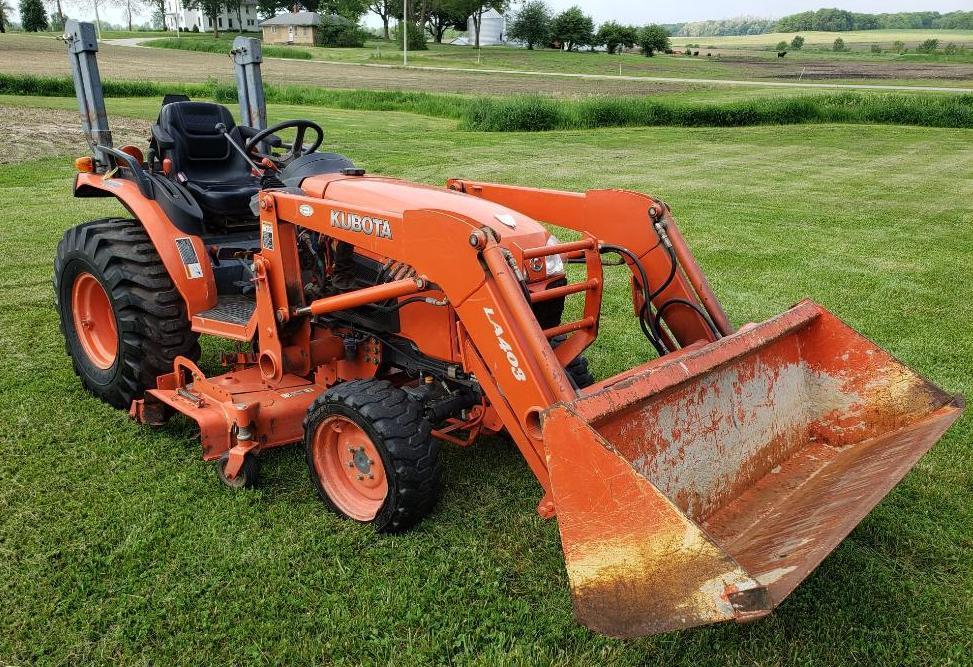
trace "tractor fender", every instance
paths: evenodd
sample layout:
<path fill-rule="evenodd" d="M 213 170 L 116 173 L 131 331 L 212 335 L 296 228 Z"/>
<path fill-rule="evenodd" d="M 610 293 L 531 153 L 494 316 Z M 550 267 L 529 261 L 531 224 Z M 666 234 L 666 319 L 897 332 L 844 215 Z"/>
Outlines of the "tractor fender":
<path fill-rule="evenodd" d="M 215 306 L 217 301 L 217 286 L 206 248 L 199 236 L 186 233 L 177 228 L 156 201 L 145 197 L 134 182 L 120 178 L 106 178 L 99 174 L 81 173 L 76 176 L 74 192 L 75 197 L 115 197 L 143 227 L 160 257 L 173 283 L 185 302 L 189 317 Z"/>

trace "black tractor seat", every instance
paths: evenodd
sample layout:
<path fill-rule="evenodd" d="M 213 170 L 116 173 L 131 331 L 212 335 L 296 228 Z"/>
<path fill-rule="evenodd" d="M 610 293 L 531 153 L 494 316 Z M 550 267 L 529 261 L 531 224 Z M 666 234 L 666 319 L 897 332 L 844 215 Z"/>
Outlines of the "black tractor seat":
<path fill-rule="evenodd" d="M 241 154 L 228 144 L 227 140 L 215 126 L 223 124 L 231 138 L 242 147 L 244 143 L 240 128 L 236 127 L 231 113 L 222 105 L 206 102 L 176 101 L 163 105 L 157 124 L 153 129 L 153 140 L 160 158 L 168 158 L 172 164 L 171 174 L 188 189 L 210 222 L 256 222 L 249 206 L 251 198 L 260 190 L 259 178 L 253 175 L 250 166 Z"/>
<path fill-rule="evenodd" d="M 190 101 L 183 96 L 172 95 L 165 98 L 157 123 L 152 129 L 152 143 L 159 160 L 167 159 L 171 161 L 170 177 L 182 185 L 197 203 L 208 226 L 220 229 L 256 227 L 257 220 L 250 207 L 251 198 L 260 190 L 260 179 L 252 173 L 250 165 L 240 152 L 234 149 L 216 126 L 222 124 L 230 138 L 243 148 L 248 138 L 255 136 L 257 130 L 235 125 L 232 115 L 226 107 L 215 103 Z M 355 166 L 349 159 L 338 154 L 313 152 L 293 160 L 280 172 L 280 177 L 289 187 L 299 187 L 304 178 L 317 174 L 337 172 Z"/>

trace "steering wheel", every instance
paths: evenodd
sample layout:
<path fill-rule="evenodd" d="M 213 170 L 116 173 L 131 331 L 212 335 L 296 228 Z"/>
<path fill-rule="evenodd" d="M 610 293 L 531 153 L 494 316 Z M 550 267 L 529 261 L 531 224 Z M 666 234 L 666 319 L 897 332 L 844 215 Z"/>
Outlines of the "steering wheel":
<path fill-rule="evenodd" d="M 315 151 L 323 143 L 324 133 L 320 126 L 312 121 L 300 119 L 295 119 L 282 122 L 273 126 L 260 131 L 247 140 L 245 147 L 246 152 L 262 158 L 268 158 L 277 163 L 284 163 Z M 258 151 L 257 147 L 269 137 L 283 130 L 293 128 L 297 131 L 293 144 L 282 144 L 289 151 L 281 156 L 268 155 Z M 307 130 L 311 130 L 316 134 L 309 148 L 304 146 L 304 137 Z"/>

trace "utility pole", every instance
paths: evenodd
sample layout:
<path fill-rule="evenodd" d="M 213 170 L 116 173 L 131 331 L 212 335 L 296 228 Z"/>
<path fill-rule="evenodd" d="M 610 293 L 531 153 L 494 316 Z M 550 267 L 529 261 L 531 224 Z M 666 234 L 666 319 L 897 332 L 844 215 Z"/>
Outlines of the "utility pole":
<path fill-rule="evenodd" d="M 98 6 L 101 0 L 91 0 L 94 8 L 96 31 L 96 38 L 100 40 L 101 38 L 101 26 L 98 8 Z"/>
<path fill-rule="evenodd" d="M 408 31 L 407 27 L 408 23 L 408 0 L 403 0 L 403 19 L 402 23 L 403 43 L 403 66 L 408 67 Z"/>

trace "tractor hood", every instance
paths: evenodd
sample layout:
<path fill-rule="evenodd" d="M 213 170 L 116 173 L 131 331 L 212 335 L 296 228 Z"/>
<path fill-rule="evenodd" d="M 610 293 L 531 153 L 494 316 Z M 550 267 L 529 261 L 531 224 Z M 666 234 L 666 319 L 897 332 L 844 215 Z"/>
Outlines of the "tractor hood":
<path fill-rule="evenodd" d="M 382 210 L 402 215 L 405 211 L 427 209 L 445 211 L 467 217 L 493 229 L 501 239 L 516 240 L 522 244 L 542 245 L 550 235 L 544 226 L 535 220 L 502 205 L 446 188 L 427 185 L 386 177 L 352 177 L 336 175 L 308 177 L 302 184 L 302 188 L 307 194 L 341 202 L 353 207 Z"/>

